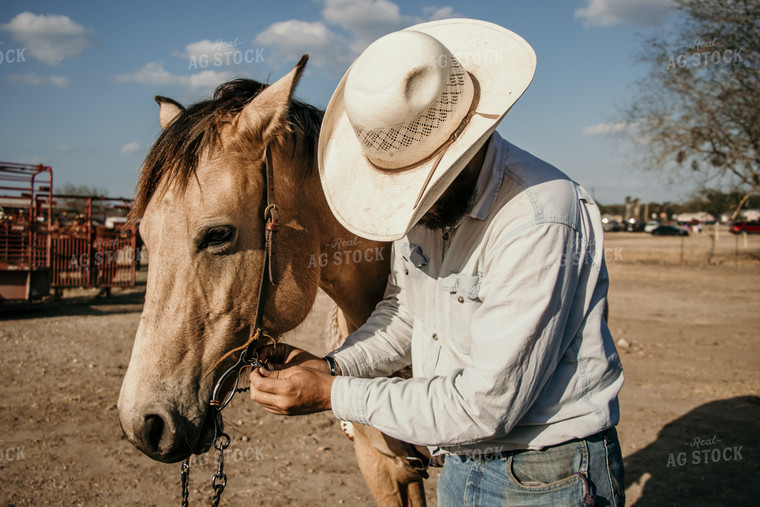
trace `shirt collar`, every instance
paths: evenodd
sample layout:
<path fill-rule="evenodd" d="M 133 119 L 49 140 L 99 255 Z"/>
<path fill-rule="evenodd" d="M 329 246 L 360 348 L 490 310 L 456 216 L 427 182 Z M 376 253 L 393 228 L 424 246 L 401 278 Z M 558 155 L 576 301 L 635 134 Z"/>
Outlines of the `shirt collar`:
<path fill-rule="evenodd" d="M 508 150 L 507 144 L 495 130 L 490 138 L 489 144 L 485 155 L 483 164 L 478 178 L 472 206 L 469 212 L 470 217 L 480 220 L 485 220 L 488 216 L 501 188 L 504 174 L 502 160 Z"/>

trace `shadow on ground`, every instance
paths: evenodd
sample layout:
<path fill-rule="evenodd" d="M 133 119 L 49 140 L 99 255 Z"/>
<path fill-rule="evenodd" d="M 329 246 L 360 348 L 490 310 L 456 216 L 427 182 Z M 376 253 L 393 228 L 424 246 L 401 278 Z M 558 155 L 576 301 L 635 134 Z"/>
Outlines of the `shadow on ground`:
<path fill-rule="evenodd" d="M 135 288 L 123 290 L 114 288 L 110 296 L 90 295 L 92 294 L 66 297 L 61 299 L 52 298 L 48 300 L 28 302 L 3 302 L 0 306 L 0 320 L 8 320 L 31 319 L 64 316 L 78 316 L 109 315 L 141 312 L 145 296 L 145 290 L 144 283 L 138 284 Z"/>
<path fill-rule="evenodd" d="M 641 495 L 634 505 L 638 507 L 672 505 L 700 506 L 705 505 L 735 506 L 756 505 L 760 496 L 760 456 L 758 452 L 760 440 L 760 398 L 756 396 L 745 396 L 707 403 L 669 423 L 659 432 L 657 440 L 645 448 L 625 459 L 626 487 L 641 488 Z"/>

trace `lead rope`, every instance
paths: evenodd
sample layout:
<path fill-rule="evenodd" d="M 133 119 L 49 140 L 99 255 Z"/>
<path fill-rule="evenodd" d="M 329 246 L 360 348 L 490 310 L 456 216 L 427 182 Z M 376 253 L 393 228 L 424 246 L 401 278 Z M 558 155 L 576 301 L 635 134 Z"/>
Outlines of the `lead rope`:
<path fill-rule="evenodd" d="M 279 210 L 274 201 L 274 184 L 273 169 L 270 145 L 265 147 L 265 180 L 267 205 L 264 212 L 265 230 L 264 259 L 259 288 L 256 315 L 250 333 L 248 342 L 241 347 L 234 349 L 223 356 L 204 377 L 211 373 L 223 360 L 236 351 L 243 349 L 242 354 L 246 354 L 249 348 L 254 345 L 257 337 L 265 336 L 274 342 L 273 338 L 262 331 L 261 324 L 263 315 L 263 301 L 266 271 L 271 285 L 275 284 L 273 264 L 274 234 L 279 229 Z M 209 403 L 209 410 L 214 410 L 214 435 L 213 447 L 218 451 L 217 470 L 212 479 L 212 485 L 214 492 L 212 499 L 212 506 L 217 507 L 227 483 L 227 477 L 224 471 L 224 452 L 231 442 L 230 436 L 222 431 L 222 414 L 217 403 Z M 182 507 L 188 507 L 190 463 L 189 457 L 182 462 L 181 471 Z M 235 393 L 246 391 L 250 388 L 235 388 Z M 254 353 L 254 360 L 256 364 L 261 365 Z"/>

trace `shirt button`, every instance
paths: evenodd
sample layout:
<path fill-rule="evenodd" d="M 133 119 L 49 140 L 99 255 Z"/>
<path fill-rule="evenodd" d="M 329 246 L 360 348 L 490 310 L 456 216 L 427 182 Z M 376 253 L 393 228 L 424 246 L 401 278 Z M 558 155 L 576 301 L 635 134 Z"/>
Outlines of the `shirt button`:
<path fill-rule="evenodd" d="M 461 296 L 460 295 L 457 299 L 458 302 L 460 303 L 464 303 L 464 298 Z"/>
<path fill-rule="evenodd" d="M 432 335 L 432 339 L 437 341 L 438 340 L 438 336 L 437 333 L 435 333 Z"/>
<path fill-rule="evenodd" d="M 408 275 L 409 273 L 408 269 L 405 269 L 404 271 L 405 275 Z"/>

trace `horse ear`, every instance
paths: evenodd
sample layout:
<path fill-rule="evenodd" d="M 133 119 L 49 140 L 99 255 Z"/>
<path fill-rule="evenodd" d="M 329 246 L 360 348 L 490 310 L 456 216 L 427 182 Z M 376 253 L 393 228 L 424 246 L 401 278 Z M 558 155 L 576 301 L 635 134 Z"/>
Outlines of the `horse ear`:
<path fill-rule="evenodd" d="M 260 130 L 262 139 L 267 140 L 285 127 L 291 98 L 306 64 L 308 60 L 308 55 L 304 54 L 294 68 L 286 75 L 260 92 L 242 111 L 243 124 L 248 128 Z"/>
<path fill-rule="evenodd" d="M 159 117 L 162 130 L 165 130 L 180 113 L 184 111 L 184 107 L 180 104 L 172 99 L 161 96 L 155 96 L 154 99 L 160 105 Z"/>

